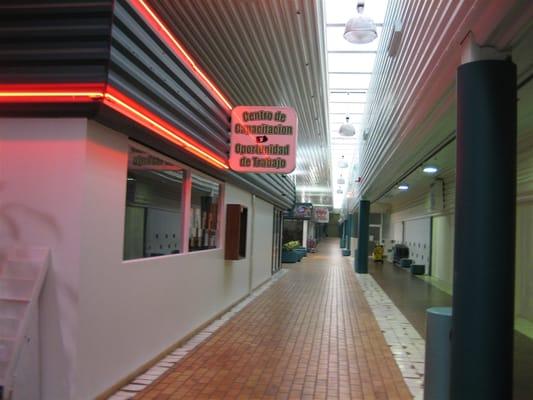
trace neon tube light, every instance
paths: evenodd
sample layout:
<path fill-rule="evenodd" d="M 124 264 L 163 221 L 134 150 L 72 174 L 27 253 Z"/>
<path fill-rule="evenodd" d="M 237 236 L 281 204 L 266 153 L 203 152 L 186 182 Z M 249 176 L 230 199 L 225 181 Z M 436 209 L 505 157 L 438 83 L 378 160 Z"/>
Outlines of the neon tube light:
<path fill-rule="evenodd" d="M 104 103 L 115 110 L 177 145 L 186 149 L 186 150 L 207 162 L 221 169 L 229 169 L 227 163 L 194 141 L 188 138 L 186 134 L 180 131 L 133 100 L 124 95 L 112 87 L 109 87 L 104 95 Z"/>
<path fill-rule="evenodd" d="M 233 108 L 231 104 L 222 93 L 211 81 L 207 76 L 198 66 L 193 59 L 175 37 L 151 8 L 147 5 L 145 0 L 130 0 L 130 4 L 141 14 L 152 28 L 161 35 L 162 38 L 169 47 L 174 50 L 177 56 L 189 66 L 192 71 L 210 90 L 210 91 L 218 101 L 230 111 Z"/>
<path fill-rule="evenodd" d="M 126 117 L 138 123 L 154 133 L 183 148 L 203 160 L 220 169 L 229 169 L 227 162 L 204 147 L 173 126 L 118 90 L 110 86 L 104 91 L 104 84 L 98 84 L 0 84 L 0 103 L 81 103 L 101 101 L 108 106 Z"/>
<path fill-rule="evenodd" d="M 89 102 L 100 100 L 104 97 L 104 84 L 59 84 L 0 84 L 0 103 L 25 103 L 48 102 L 70 102 L 74 103 Z"/>

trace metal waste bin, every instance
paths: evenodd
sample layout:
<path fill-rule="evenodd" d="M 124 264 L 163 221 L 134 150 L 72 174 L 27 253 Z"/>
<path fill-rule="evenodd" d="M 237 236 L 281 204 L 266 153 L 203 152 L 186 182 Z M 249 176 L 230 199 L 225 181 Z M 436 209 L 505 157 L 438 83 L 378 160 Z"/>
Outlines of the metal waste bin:
<path fill-rule="evenodd" d="M 450 363 L 451 341 L 452 311 L 452 307 L 432 307 L 427 310 L 426 340 L 425 363 L 424 386 L 424 400 L 449 400 L 450 392 Z"/>

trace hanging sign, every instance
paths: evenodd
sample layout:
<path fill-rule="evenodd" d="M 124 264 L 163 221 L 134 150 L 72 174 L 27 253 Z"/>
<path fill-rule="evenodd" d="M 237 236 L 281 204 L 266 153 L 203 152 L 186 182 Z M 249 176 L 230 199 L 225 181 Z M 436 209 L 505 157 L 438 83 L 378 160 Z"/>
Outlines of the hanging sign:
<path fill-rule="evenodd" d="M 232 109 L 231 124 L 231 143 L 229 164 L 231 169 L 238 172 L 265 173 L 291 173 L 296 167 L 297 116 L 294 108 L 286 107 L 238 106 Z"/>
<path fill-rule="evenodd" d="M 313 209 L 313 221 L 319 223 L 329 223 L 329 209 L 326 207 L 316 207 L 316 205 Z"/>

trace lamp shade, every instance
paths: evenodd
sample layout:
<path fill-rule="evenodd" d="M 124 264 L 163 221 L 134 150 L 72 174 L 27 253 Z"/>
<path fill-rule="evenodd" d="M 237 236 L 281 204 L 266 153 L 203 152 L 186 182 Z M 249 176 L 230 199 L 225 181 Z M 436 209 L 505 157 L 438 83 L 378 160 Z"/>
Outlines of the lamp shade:
<path fill-rule="evenodd" d="M 338 177 L 337 183 L 340 185 L 345 184 L 345 179 L 341 177 L 339 179 Z"/>
<path fill-rule="evenodd" d="M 344 35 L 344 37 L 348 42 L 356 44 L 365 44 L 371 42 L 377 38 L 377 30 L 373 20 L 359 13 L 359 14 L 349 20 L 346 24 Z"/>
<path fill-rule="evenodd" d="M 340 161 L 339 159 L 338 167 L 341 168 L 346 168 L 348 167 L 348 163 L 343 159 L 341 159 Z"/>
<path fill-rule="evenodd" d="M 349 137 L 350 136 L 354 136 L 356 132 L 354 126 L 349 123 L 349 117 L 346 118 L 346 123 L 342 124 L 339 130 L 339 134 L 342 136 L 345 136 Z"/>

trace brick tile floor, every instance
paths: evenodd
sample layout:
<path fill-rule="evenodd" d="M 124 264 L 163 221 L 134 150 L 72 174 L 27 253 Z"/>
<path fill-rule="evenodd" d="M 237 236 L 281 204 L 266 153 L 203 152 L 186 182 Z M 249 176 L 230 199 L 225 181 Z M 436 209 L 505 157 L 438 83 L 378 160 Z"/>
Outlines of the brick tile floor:
<path fill-rule="evenodd" d="M 412 398 L 350 267 L 346 258 L 342 258 L 336 241 L 322 242 L 318 253 L 309 255 L 302 262 L 292 265 L 288 273 L 159 379 L 134 398 L 142 399 L 329 399 L 399 400 Z"/>

